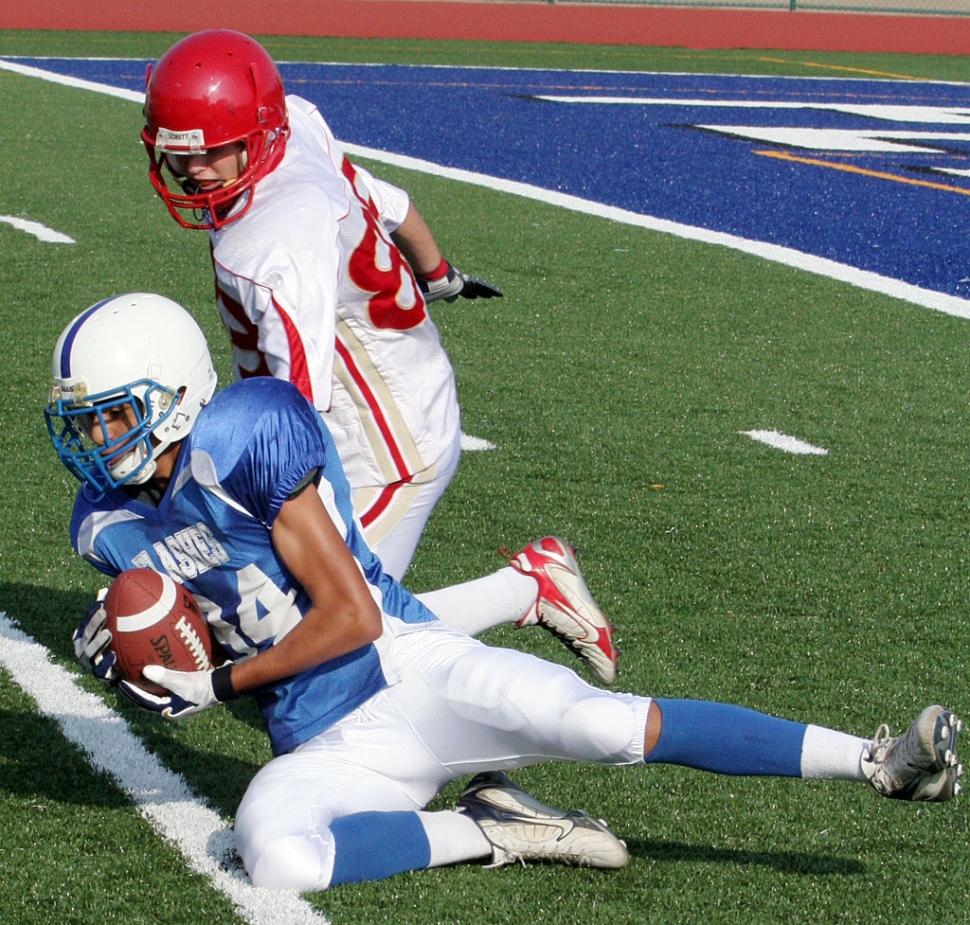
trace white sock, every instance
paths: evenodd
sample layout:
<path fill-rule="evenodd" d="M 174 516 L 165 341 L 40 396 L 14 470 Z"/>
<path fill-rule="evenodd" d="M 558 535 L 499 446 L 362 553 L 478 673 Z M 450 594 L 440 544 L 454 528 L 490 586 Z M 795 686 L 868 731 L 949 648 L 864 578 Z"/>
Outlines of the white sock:
<path fill-rule="evenodd" d="M 501 624 L 518 621 L 535 604 L 538 591 L 537 580 L 521 573 L 511 566 L 507 566 L 493 573 L 471 581 L 416 595 L 419 599 L 447 625 L 467 635 L 474 635 Z"/>
<path fill-rule="evenodd" d="M 483 858 L 492 858 L 492 847 L 478 826 L 470 817 L 455 811 L 441 811 L 439 812 L 419 812 L 418 815 L 429 841 L 430 849 L 430 857 L 429 868 Z"/>
<path fill-rule="evenodd" d="M 802 745 L 801 764 L 801 777 L 806 778 L 850 780 L 865 780 L 860 763 L 863 750 L 870 744 L 869 740 L 810 724 L 806 729 Z"/>

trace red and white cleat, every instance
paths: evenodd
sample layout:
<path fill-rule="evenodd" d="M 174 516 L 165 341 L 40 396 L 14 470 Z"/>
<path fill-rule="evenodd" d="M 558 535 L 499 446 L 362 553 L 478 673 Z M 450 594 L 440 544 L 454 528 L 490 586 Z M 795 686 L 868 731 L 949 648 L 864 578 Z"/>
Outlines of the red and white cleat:
<path fill-rule="evenodd" d="M 616 675 L 617 652 L 612 639 L 612 627 L 595 602 L 582 576 L 571 545 L 559 537 L 546 536 L 527 545 L 510 559 L 509 564 L 518 571 L 536 579 L 539 585 L 537 603 L 517 622 L 516 626 L 538 625 L 556 635 L 583 660 L 599 681 L 607 685 L 612 683 Z"/>

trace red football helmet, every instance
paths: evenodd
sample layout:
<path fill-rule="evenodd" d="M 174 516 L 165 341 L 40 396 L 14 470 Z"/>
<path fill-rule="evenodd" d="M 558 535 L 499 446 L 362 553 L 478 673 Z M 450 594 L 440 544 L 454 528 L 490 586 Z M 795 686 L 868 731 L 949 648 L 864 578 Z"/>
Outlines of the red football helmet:
<path fill-rule="evenodd" d="M 216 228 L 242 215 L 251 204 L 254 184 L 274 168 L 282 158 L 289 129 L 283 82 L 273 61 L 261 44 L 241 33 L 220 28 L 193 33 L 170 48 L 146 74 L 145 126 L 141 136 L 150 157 L 150 180 L 175 219 L 186 228 Z M 217 190 L 202 190 L 180 173 L 172 156 L 198 154 L 236 142 L 244 143 L 241 175 Z M 229 214 L 238 200 L 245 196 L 244 205 Z"/>

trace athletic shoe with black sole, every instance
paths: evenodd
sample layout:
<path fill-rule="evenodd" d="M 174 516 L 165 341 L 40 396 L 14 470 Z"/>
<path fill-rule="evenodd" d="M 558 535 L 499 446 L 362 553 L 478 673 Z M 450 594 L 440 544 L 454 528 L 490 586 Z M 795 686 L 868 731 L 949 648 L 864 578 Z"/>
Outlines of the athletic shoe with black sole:
<path fill-rule="evenodd" d="M 524 865 L 526 861 L 550 861 L 576 866 L 616 869 L 626 866 L 629 858 L 625 843 L 614 836 L 603 821 L 594 819 L 582 810 L 564 811 L 543 804 L 516 785 L 503 772 L 485 772 L 473 778 L 460 796 L 456 808 L 474 820 L 493 847 L 492 868 L 519 861 Z"/>

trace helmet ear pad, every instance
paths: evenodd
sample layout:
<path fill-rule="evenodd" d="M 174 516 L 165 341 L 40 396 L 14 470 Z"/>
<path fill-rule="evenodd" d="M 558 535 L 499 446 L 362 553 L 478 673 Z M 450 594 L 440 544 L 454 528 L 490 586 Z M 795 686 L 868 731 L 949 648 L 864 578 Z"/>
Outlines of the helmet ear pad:
<path fill-rule="evenodd" d="M 241 216 L 251 204 L 253 186 L 282 160 L 289 130 L 284 88 L 278 69 L 266 50 L 250 37 L 232 30 L 211 29 L 189 35 L 170 48 L 146 74 L 145 126 L 141 135 L 150 159 L 150 180 L 176 220 L 187 228 L 216 228 Z M 245 167 L 238 178 L 219 189 L 205 192 L 180 188 L 179 179 L 167 167 L 164 155 L 198 153 L 236 142 L 245 143 Z"/>

